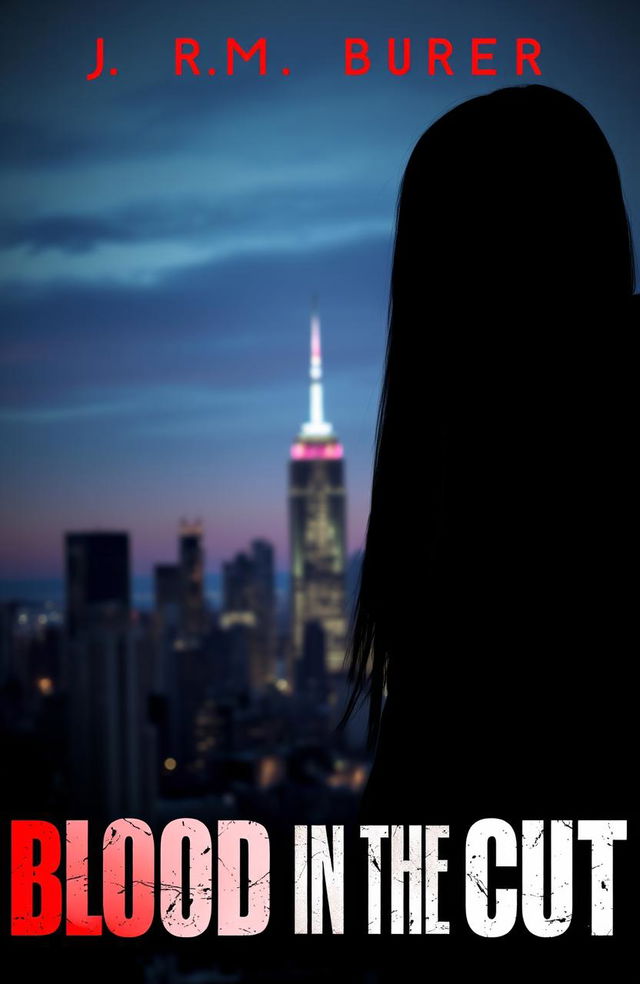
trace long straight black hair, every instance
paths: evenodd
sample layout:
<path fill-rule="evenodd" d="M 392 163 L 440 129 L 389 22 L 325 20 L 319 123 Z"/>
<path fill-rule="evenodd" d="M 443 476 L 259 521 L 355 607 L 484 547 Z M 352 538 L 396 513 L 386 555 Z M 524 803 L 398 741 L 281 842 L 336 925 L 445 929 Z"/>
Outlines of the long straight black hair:
<path fill-rule="evenodd" d="M 352 687 L 346 718 L 362 697 L 369 696 L 369 739 L 376 742 L 388 670 L 411 646 L 411 628 L 419 622 L 427 650 L 419 659 L 429 659 L 428 644 L 447 554 L 447 510 L 442 451 L 451 410 L 473 414 L 472 400 L 482 403 L 483 375 L 509 356 L 502 382 L 517 387 L 518 366 L 531 373 L 559 363 L 586 340 L 592 318 L 605 336 L 612 312 L 634 293 L 634 265 L 630 231 L 616 162 L 604 134 L 588 111 L 570 96 L 539 84 L 501 89 L 459 105 L 430 126 L 413 149 L 402 180 L 397 207 L 384 379 L 378 413 L 370 514 L 347 659 Z M 472 396 L 465 398 L 458 368 L 464 363 L 463 379 L 475 379 Z"/>

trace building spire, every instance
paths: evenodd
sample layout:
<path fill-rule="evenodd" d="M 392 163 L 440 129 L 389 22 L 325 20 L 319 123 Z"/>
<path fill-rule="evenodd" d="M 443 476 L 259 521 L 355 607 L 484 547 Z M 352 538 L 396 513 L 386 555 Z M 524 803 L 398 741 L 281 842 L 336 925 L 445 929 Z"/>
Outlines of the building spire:
<path fill-rule="evenodd" d="M 310 323 L 310 406 L 309 421 L 303 424 L 301 433 L 303 437 L 314 438 L 322 438 L 330 436 L 333 431 L 332 425 L 324 420 L 324 410 L 322 372 L 321 336 L 320 319 L 315 295 L 312 304 Z"/>

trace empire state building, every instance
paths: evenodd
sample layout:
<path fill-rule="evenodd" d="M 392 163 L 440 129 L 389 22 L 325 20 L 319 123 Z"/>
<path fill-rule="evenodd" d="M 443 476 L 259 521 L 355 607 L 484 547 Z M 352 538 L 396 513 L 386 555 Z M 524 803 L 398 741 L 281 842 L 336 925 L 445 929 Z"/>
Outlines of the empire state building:
<path fill-rule="evenodd" d="M 309 419 L 302 427 L 291 448 L 289 466 L 289 504 L 291 567 L 291 602 L 293 658 L 296 664 L 303 658 L 307 626 L 311 623 L 322 630 L 324 638 L 325 668 L 331 673 L 341 671 L 344 662 L 346 638 L 345 574 L 346 558 L 345 492 L 343 447 L 334 433 L 332 425 L 324 419 L 320 321 L 316 310 L 311 315 L 310 399 Z"/>

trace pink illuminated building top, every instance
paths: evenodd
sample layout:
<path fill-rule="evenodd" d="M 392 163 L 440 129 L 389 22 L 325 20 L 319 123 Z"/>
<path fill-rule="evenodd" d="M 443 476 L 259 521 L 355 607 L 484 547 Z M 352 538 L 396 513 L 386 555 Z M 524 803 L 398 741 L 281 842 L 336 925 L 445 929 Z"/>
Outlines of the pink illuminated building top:
<path fill-rule="evenodd" d="M 336 441 L 324 442 L 310 442 L 302 440 L 298 440 L 291 447 L 291 458 L 294 460 L 337 460 L 343 458 L 343 448 L 342 444 Z"/>
<path fill-rule="evenodd" d="M 303 424 L 299 435 L 291 448 L 291 460 L 338 460 L 343 458 L 343 447 L 337 440 L 334 434 L 332 425 L 324 419 L 324 403 L 323 396 L 321 336 L 319 315 L 315 307 L 311 314 L 310 335 L 310 366 L 309 370 L 310 388 L 309 420 Z"/>

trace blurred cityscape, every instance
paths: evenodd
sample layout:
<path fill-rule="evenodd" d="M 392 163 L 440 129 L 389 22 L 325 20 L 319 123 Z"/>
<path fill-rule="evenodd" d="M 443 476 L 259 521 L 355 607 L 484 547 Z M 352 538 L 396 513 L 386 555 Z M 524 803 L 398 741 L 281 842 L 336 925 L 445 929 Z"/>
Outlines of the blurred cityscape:
<path fill-rule="evenodd" d="M 348 690 L 344 662 L 350 602 L 358 574 L 358 557 L 347 558 L 345 531 L 346 495 L 343 449 L 324 414 L 319 315 L 311 312 L 310 413 L 291 446 L 288 470 L 290 565 L 285 591 L 278 591 L 273 548 L 268 539 L 255 537 L 222 565 L 219 597 L 213 605 L 205 590 L 204 520 L 182 520 L 178 527 L 175 559 L 154 566 L 152 604 L 144 608 L 132 602 L 131 532 L 116 530 L 64 532 L 64 600 L 14 598 L 0 603 L 0 727 L 11 752 L 3 761 L 8 816 L 92 817 L 105 823 L 119 816 L 140 817 L 160 826 L 172 817 L 194 815 L 209 823 L 230 816 L 272 823 L 346 822 L 353 817 L 368 770 L 362 713 L 338 729 Z"/>

